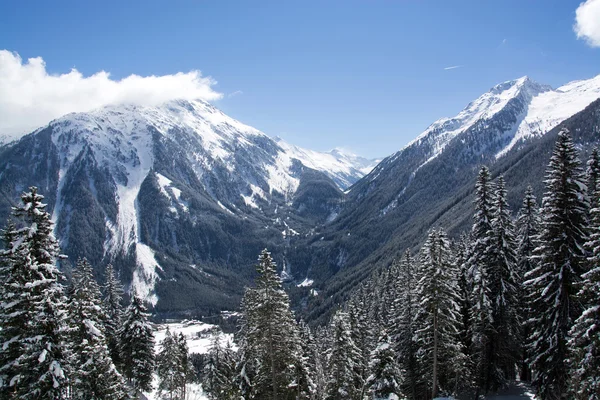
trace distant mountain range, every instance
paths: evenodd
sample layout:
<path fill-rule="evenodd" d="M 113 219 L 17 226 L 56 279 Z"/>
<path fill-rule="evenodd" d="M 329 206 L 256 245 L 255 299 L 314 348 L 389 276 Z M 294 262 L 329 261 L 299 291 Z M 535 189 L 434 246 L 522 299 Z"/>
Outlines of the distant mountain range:
<path fill-rule="evenodd" d="M 209 313 L 237 307 L 243 287 L 252 278 L 254 260 L 262 248 L 269 247 L 278 261 L 293 299 L 315 318 L 344 297 L 348 290 L 378 266 L 387 264 L 400 251 L 418 244 L 431 226 L 443 225 L 454 234 L 468 226 L 474 175 L 481 163 L 489 164 L 495 173 L 505 172 L 515 207 L 526 181 L 532 181 L 541 194 L 541 179 L 549 154 L 547 148 L 558 125 L 572 124 L 583 151 L 598 141 L 598 105 L 600 76 L 553 89 L 525 77 L 495 86 L 454 117 L 437 120 L 413 141 L 375 166 L 375 162 L 337 150 L 324 153 L 299 148 L 236 121 L 204 101 L 172 101 L 157 107 L 114 105 L 86 113 L 69 114 L 0 149 L 0 214 L 6 216 L 23 189 L 35 184 L 44 193 L 56 224 L 56 234 L 71 263 L 85 255 L 96 267 L 100 280 L 104 264 L 113 262 L 126 282 L 162 313 Z"/>

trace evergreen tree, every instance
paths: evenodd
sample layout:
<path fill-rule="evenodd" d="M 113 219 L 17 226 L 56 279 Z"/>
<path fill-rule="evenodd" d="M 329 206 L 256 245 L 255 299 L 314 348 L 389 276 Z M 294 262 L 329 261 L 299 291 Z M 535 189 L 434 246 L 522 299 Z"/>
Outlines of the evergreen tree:
<path fill-rule="evenodd" d="M 568 345 L 570 352 L 569 362 L 570 370 L 570 397 L 579 400 L 600 400 L 600 394 L 600 186 L 597 182 L 596 190 L 592 198 L 590 233 L 590 237 L 586 245 L 591 255 L 589 259 L 591 269 L 582 275 L 583 280 L 578 295 L 579 299 L 584 305 L 584 310 L 569 332 L 570 338 Z"/>
<path fill-rule="evenodd" d="M 539 216 L 538 205 L 531 186 L 528 186 L 523 201 L 522 206 L 518 214 L 517 221 L 518 238 L 517 253 L 518 272 L 522 278 L 535 267 L 534 251 L 539 243 L 538 238 L 541 221 Z M 529 304 L 533 301 L 526 295 L 528 291 L 523 291 L 519 297 L 521 321 L 525 323 L 522 324 L 522 338 L 528 338 L 530 334 L 531 328 L 527 322 L 531 315 Z M 526 343 L 522 342 L 520 351 L 521 357 L 520 379 L 524 381 L 531 381 L 531 371 L 527 362 L 528 355 Z"/>
<path fill-rule="evenodd" d="M 129 306 L 125 312 L 123 325 L 120 331 L 121 354 L 123 373 L 136 395 L 143 391 L 148 391 L 152 390 L 152 374 L 154 370 L 154 340 L 153 329 L 148 320 L 148 315 L 141 299 L 134 295 Z"/>
<path fill-rule="evenodd" d="M 241 302 L 241 309 L 240 328 L 236 335 L 236 341 L 239 347 L 236 368 L 236 384 L 241 397 L 245 399 L 253 399 L 254 384 L 256 380 L 257 361 L 258 357 L 257 348 L 251 340 L 249 334 L 253 327 L 256 323 L 255 319 L 256 315 L 253 311 L 253 306 L 257 304 L 258 298 L 257 291 L 247 288 Z"/>
<path fill-rule="evenodd" d="M 385 329 L 382 329 L 377 346 L 373 351 L 371 355 L 371 359 L 369 367 L 371 373 L 366 382 L 371 399 L 398 399 L 401 395 L 401 375 L 395 359 L 395 354 L 389 337 Z"/>
<path fill-rule="evenodd" d="M 55 264 L 60 255 L 58 245 L 52 233 L 52 223 L 43 203 L 43 196 L 37 193 L 37 188 L 31 186 L 30 191 L 21 195 L 21 204 L 13 209 L 13 215 L 19 224 L 10 223 L 4 233 L 5 250 L 0 253 L 0 280 L 3 286 L 0 297 L 0 398 L 41 399 L 59 399 L 67 397 L 68 367 L 66 345 L 64 341 L 66 309 L 66 300 L 61 282 L 63 278 Z"/>
<path fill-rule="evenodd" d="M 395 283 L 397 295 L 393 303 L 394 316 L 390 327 L 399 366 L 404 372 L 405 378 L 400 381 L 404 393 L 408 394 L 412 399 L 416 399 L 419 386 L 423 384 L 420 374 L 417 367 L 417 347 L 414 341 L 415 327 L 414 320 L 418 304 L 416 292 L 417 279 L 413 260 L 411 255 L 410 250 L 406 250 L 402 257 L 397 269 L 398 270 L 397 279 Z"/>
<path fill-rule="evenodd" d="M 567 354 L 567 336 L 570 328 L 581 312 L 581 306 L 576 296 L 577 292 L 576 287 L 584 270 L 585 260 L 583 247 L 586 240 L 586 208 L 581 169 L 574 144 L 567 132 L 563 131 L 559 134 L 546 174 L 546 191 L 543 201 L 543 219 L 540 237 L 540 246 L 535 250 L 539 263 L 527 276 L 527 284 L 532 300 L 532 325 L 535 329 L 530 336 L 530 364 L 536 374 L 534 382 L 542 399 L 560 399 L 566 395 L 567 387 L 568 366 L 565 361 Z"/>
<path fill-rule="evenodd" d="M 181 399 L 185 400 L 187 395 L 187 384 L 193 380 L 194 378 L 193 374 L 194 368 L 191 363 L 189 357 L 189 350 L 186 339 L 182 332 L 181 332 L 175 337 L 177 360 L 178 369 L 177 367 L 178 377 L 177 381 L 178 385 L 178 391 Z"/>
<path fill-rule="evenodd" d="M 123 378 L 117 371 L 111 359 L 105 336 L 103 323 L 106 317 L 101 306 L 101 296 L 100 289 L 93 277 L 93 269 L 86 259 L 78 261 L 73 277 L 70 293 L 68 313 L 71 326 L 72 360 L 73 373 L 72 380 L 72 398 L 84 400 L 123 399 L 128 398 L 126 385 Z"/>
<path fill-rule="evenodd" d="M 350 333 L 353 341 L 359 350 L 359 354 L 353 358 L 353 364 L 355 380 L 353 384 L 355 393 L 361 398 L 363 397 L 365 388 L 365 382 L 369 372 L 369 359 L 372 348 L 371 341 L 372 332 L 376 330 L 379 325 L 380 327 L 383 323 L 380 319 L 383 314 L 376 313 L 372 324 L 368 323 L 366 315 L 367 309 L 364 297 L 359 296 L 348 303 L 346 312 L 349 318 L 350 326 Z M 378 293 L 382 294 L 381 285 L 387 280 L 382 280 L 378 286 L 377 284 Z M 378 305 L 378 309 L 382 309 L 380 301 L 370 301 Z"/>
<path fill-rule="evenodd" d="M 493 305 L 493 335 L 490 339 L 491 352 L 492 356 L 490 361 L 492 389 L 496 389 L 502 385 L 508 380 L 513 378 L 521 341 L 518 316 L 519 292 L 521 283 L 517 269 L 516 242 L 513 222 L 510 214 L 504 180 L 502 176 L 497 181 L 492 223 L 492 241 L 490 245 L 493 256 L 492 268 L 489 272 Z"/>
<path fill-rule="evenodd" d="M 303 362 L 298 327 L 289 308 L 289 298 L 283 289 L 280 277 L 276 273 L 276 266 L 266 248 L 260 255 L 257 270 L 259 275 L 256 281 L 256 288 L 247 290 L 243 302 L 244 323 L 241 333 L 244 337 L 240 347 L 242 363 L 241 368 L 243 391 L 249 391 L 248 398 L 267 399 L 276 399 L 309 398 L 307 372 Z"/>
<path fill-rule="evenodd" d="M 592 204 L 595 197 L 596 188 L 600 182 L 600 156 L 598 148 L 593 148 L 591 152 L 590 158 L 587 163 L 586 175 L 587 179 L 587 191 L 588 201 Z"/>
<path fill-rule="evenodd" d="M 494 335 L 494 298 L 492 273 L 494 260 L 494 238 L 492 226 L 494 199 L 490 172 L 484 165 L 479 173 L 476 185 L 475 213 L 472 234 L 473 242 L 469 262 L 469 273 L 472 287 L 471 304 L 471 325 L 472 333 L 471 343 L 472 347 L 471 352 L 478 390 L 482 390 L 486 393 L 492 388 L 497 385 L 494 381 L 493 372 L 495 368 L 492 348 Z"/>
<path fill-rule="evenodd" d="M 313 347 L 314 368 L 313 381 L 315 389 L 312 399 L 324 399 L 327 393 L 328 375 L 327 376 L 328 368 L 328 356 L 331 345 L 330 334 L 327 326 L 323 327 L 320 327 L 315 330 Z M 312 366 L 309 362 L 309 368 Z"/>
<path fill-rule="evenodd" d="M 458 278 L 457 282 L 458 290 L 460 313 L 459 335 L 461 344 L 467 358 L 469 358 L 472 347 L 471 304 L 472 282 L 471 276 L 469 273 L 469 263 L 471 238 L 464 233 L 453 246 L 453 251 L 455 255 L 455 261 Z M 466 386 L 470 386 L 470 382 L 465 381 Z"/>
<path fill-rule="evenodd" d="M 176 341 L 167 326 L 164 340 L 160 343 L 160 350 L 156 357 L 156 372 L 158 376 L 158 393 L 161 398 L 173 400 L 178 398 L 177 396 L 177 392 L 179 388 L 178 383 L 179 355 Z M 205 386 L 206 390 L 211 387 Z"/>
<path fill-rule="evenodd" d="M 357 400 L 361 399 L 361 393 L 356 389 L 355 384 L 358 379 L 356 368 L 356 360 L 362 357 L 360 350 L 356 345 L 352 337 L 348 314 L 344 312 L 337 312 L 332 319 L 331 329 L 332 341 L 328 356 L 329 360 L 328 366 L 329 374 L 326 397 L 327 400 L 337 400 L 348 399 Z"/>
<path fill-rule="evenodd" d="M 202 383 L 203 389 L 208 395 L 209 398 L 214 400 L 235 399 L 235 388 L 232 387 L 235 370 L 235 361 L 231 349 L 221 345 L 220 335 L 215 335 L 211 340 L 211 344 L 207 355 L 207 359 L 204 366 Z"/>
<path fill-rule="evenodd" d="M 430 394 L 434 398 L 442 391 L 451 391 L 464 370 L 464 359 L 459 341 L 459 306 L 457 302 L 457 291 L 452 256 L 449 243 L 444 232 L 440 230 L 432 230 L 421 250 L 420 280 L 417 285 L 417 295 L 419 299 L 419 307 L 415 320 L 417 328 L 415 332 L 416 343 L 419 348 L 418 353 L 419 364 L 423 375 L 430 384 Z"/>
<path fill-rule="evenodd" d="M 318 361 L 317 349 L 314 337 L 310 328 L 303 320 L 300 320 L 298 328 L 299 330 L 299 341 L 302 351 L 302 360 L 304 365 L 300 366 L 306 370 L 305 378 L 307 379 L 307 382 L 301 384 L 301 386 L 306 386 L 311 399 L 317 399 L 317 380 L 322 378 L 324 372 L 321 365 Z"/>
<path fill-rule="evenodd" d="M 106 319 L 104 322 L 106 338 L 111 357 L 115 365 L 119 368 L 121 363 L 120 356 L 119 331 L 122 322 L 123 312 L 123 288 L 115 273 L 114 268 L 111 264 L 107 264 L 105 275 L 104 296 L 103 303 Z"/>
<path fill-rule="evenodd" d="M 518 271 L 521 276 L 523 276 L 534 268 L 535 264 L 534 255 L 534 250 L 539 244 L 538 237 L 541 224 L 536 197 L 533 193 L 533 188 L 529 185 L 526 190 L 522 205 L 519 211 L 517 219 L 518 242 L 517 249 Z"/>

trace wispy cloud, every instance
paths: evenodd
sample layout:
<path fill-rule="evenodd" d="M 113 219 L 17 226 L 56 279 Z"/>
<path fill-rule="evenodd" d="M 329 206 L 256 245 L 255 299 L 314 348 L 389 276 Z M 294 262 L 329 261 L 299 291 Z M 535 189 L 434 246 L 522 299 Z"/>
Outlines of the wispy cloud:
<path fill-rule="evenodd" d="M 67 73 L 56 75 L 47 73 L 45 61 L 41 57 L 31 58 L 24 62 L 18 54 L 5 50 L 0 50 L 0 136 L 13 136 L 28 132 L 45 124 L 52 120 L 70 112 L 85 112 L 108 104 L 119 103 L 133 103 L 143 105 L 153 105 L 174 99 L 201 99 L 209 101 L 221 98 L 222 94 L 214 90 L 215 81 L 210 77 L 205 77 L 197 70 L 184 73 L 180 72 L 175 74 L 158 76 L 147 76 L 131 75 L 119 80 L 111 79 L 109 72 L 101 71 L 89 76 L 84 76 L 74 68 Z"/>
<path fill-rule="evenodd" d="M 600 47 L 600 0 L 587 0 L 579 5 L 579 6 L 576 10 L 575 24 L 573 28 L 576 34 L 578 39 L 584 39 L 590 47 Z"/>
<path fill-rule="evenodd" d="M 228 99 L 229 98 L 241 95 L 243 94 L 243 91 L 239 90 L 237 90 L 227 95 Z"/>
<path fill-rule="evenodd" d="M 501 45 L 505 45 L 507 43 L 507 39 L 505 38 L 504 38 L 501 43 Z"/>
<path fill-rule="evenodd" d="M 451 70 L 463 67 L 463 65 L 457 65 L 453 66 L 445 67 L 444 70 Z"/>

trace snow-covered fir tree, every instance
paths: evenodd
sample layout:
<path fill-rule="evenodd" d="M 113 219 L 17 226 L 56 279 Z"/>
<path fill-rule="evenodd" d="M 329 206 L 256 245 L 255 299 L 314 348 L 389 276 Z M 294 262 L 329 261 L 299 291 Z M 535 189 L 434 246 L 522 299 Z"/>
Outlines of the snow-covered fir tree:
<path fill-rule="evenodd" d="M 30 191 L 21 195 L 21 204 L 13 208 L 14 223 L 9 223 L 4 234 L 5 249 L 0 253 L 0 280 L 3 286 L 0 292 L 0 392 L 0 398 L 39 399 L 62 399 L 68 395 L 68 363 L 65 339 L 66 325 L 66 300 L 62 283 L 63 278 L 56 266 L 56 261 L 59 256 L 59 246 L 52 233 L 52 222 L 43 202 L 43 196 L 38 193 L 37 188 L 31 186 Z"/>
<path fill-rule="evenodd" d="M 122 363 L 122 371 L 133 391 L 136 396 L 142 391 L 150 391 L 152 388 L 152 376 L 154 369 L 155 362 L 154 349 L 154 336 L 153 329 L 148 319 L 148 315 L 141 299 L 137 296 L 133 294 L 131 302 L 124 315 L 122 328 L 119 333 L 120 339 L 120 347 Z"/>
<path fill-rule="evenodd" d="M 179 390 L 178 391 L 181 399 L 185 400 L 187 397 L 187 384 L 191 382 L 194 378 L 194 368 L 189 358 L 189 348 L 184 334 L 181 331 L 178 336 L 174 336 L 177 349 L 178 363 L 178 374 L 177 381 Z"/>
<path fill-rule="evenodd" d="M 204 366 L 202 383 L 203 389 L 211 400 L 218 400 L 237 399 L 236 389 L 234 384 L 235 366 L 235 357 L 230 347 L 223 347 L 220 336 L 217 334 L 212 337 L 210 346 Z"/>
<path fill-rule="evenodd" d="M 178 387 L 178 380 L 177 374 L 179 357 L 178 356 L 178 350 L 176 342 L 168 326 L 164 337 L 160 344 L 160 349 L 156 356 L 156 371 L 158 378 L 158 386 L 157 391 L 160 397 L 166 399 L 177 399 L 176 394 Z"/>
<path fill-rule="evenodd" d="M 300 377 L 307 379 L 307 382 L 302 382 L 300 386 L 305 386 L 309 388 L 308 391 L 311 399 L 317 398 L 317 380 L 322 378 L 324 373 L 322 365 L 318 362 L 317 349 L 316 343 L 310 328 L 302 319 L 298 324 L 299 334 L 299 341 L 302 351 L 302 367 L 305 368 L 306 372 L 305 376 Z"/>
<path fill-rule="evenodd" d="M 314 342 L 308 342 L 313 352 L 314 364 L 314 368 L 312 376 L 315 389 L 312 398 L 315 399 L 324 399 L 327 391 L 328 375 L 328 354 L 331 347 L 331 336 L 329 333 L 328 326 L 321 327 L 317 327 L 314 332 Z M 310 372 L 312 365 L 309 360 L 308 366 Z"/>
<path fill-rule="evenodd" d="M 494 216 L 494 189 L 489 170 L 483 165 L 477 177 L 474 222 L 471 235 L 473 242 L 469 262 L 469 272 L 472 283 L 471 306 L 471 327 L 472 331 L 471 346 L 471 352 L 477 387 L 485 393 L 498 387 L 501 383 L 501 377 L 497 375 L 497 364 L 496 353 L 493 348 L 495 336 L 494 323 L 495 298 L 497 294 L 493 291 L 498 287 L 495 283 L 497 276 L 493 276 L 494 272 L 495 250 L 495 241 L 492 220 Z"/>
<path fill-rule="evenodd" d="M 94 279 L 92 267 L 85 258 L 77 261 L 77 266 L 74 272 L 71 286 L 69 290 L 69 302 L 68 311 L 70 327 L 72 376 L 71 377 L 71 398 L 84 400 L 119 399 L 129 398 L 125 381 L 114 365 L 109 352 L 103 324 L 106 319 L 101 302 L 101 295 L 99 286 Z"/>
<path fill-rule="evenodd" d="M 398 399 L 402 397 L 401 388 L 401 373 L 396 361 L 396 356 L 390 338 L 387 333 L 386 329 L 382 329 L 378 341 L 376 348 L 371 353 L 369 366 L 370 374 L 366 381 L 367 390 L 370 398 L 374 399 Z"/>
<path fill-rule="evenodd" d="M 403 392 L 409 395 L 412 399 L 416 398 L 419 386 L 424 384 L 417 367 L 417 347 L 414 341 L 415 328 L 414 319 L 418 305 L 416 291 L 416 286 L 417 280 L 415 268 L 415 263 L 409 250 L 406 250 L 398 263 L 397 272 L 397 278 L 395 283 L 397 296 L 393 303 L 394 316 L 391 320 L 390 330 L 393 341 L 394 352 L 395 351 L 399 366 L 404 372 L 404 379 L 399 381 L 402 386 Z"/>
<path fill-rule="evenodd" d="M 591 211 L 590 236 L 586 246 L 590 253 L 589 262 L 591 269 L 582 275 L 583 280 L 578 294 L 579 300 L 584 306 L 584 310 L 569 332 L 570 338 L 569 343 L 570 397 L 579 400 L 600 400 L 600 394 L 600 185 L 596 184 L 596 190 L 592 196 Z"/>
<path fill-rule="evenodd" d="M 490 362 L 490 387 L 495 390 L 503 384 L 514 378 L 515 365 L 517 364 L 521 339 L 520 324 L 518 317 L 519 294 L 521 282 L 517 269 L 517 265 L 515 229 L 508 205 L 504 179 L 501 175 L 497 181 L 494 199 L 492 226 L 492 240 L 490 244 L 493 255 L 493 261 L 488 276 L 491 283 L 491 288 L 493 315 L 493 335 L 490 339 L 491 352 L 492 356 Z"/>
<path fill-rule="evenodd" d="M 189 360 L 187 343 L 183 334 L 171 334 L 170 330 L 167 328 L 165 337 L 160 344 L 160 350 L 156 357 L 156 371 L 158 378 L 158 390 L 159 396 L 164 399 L 175 400 L 185 400 L 187 383 L 192 379 L 192 374 L 193 368 Z M 213 387 L 209 385 L 205 385 L 205 389 L 210 392 Z M 228 382 L 230 386 L 233 382 Z M 215 397 L 220 399 L 224 397 Z"/>
<path fill-rule="evenodd" d="M 470 352 L 472 348 L 472 334 L 471 317 L 472 309 L 471 305 L 472 281 L 472 276 L 469 272 L 470 246 L 471 240 L 469 234 L 462 234 L 458 240 L 453 243 L 453 250 L 457 274 L 458 300 L 460 312 L 459 336 L 462 348 L 465 353 L 467 361 L 470 361 Z M 465 377 L 465 385 L 470 386 L 475 382 L 471 382 L 472 377 Z M 472 370 L 472 368 L 467 369 Z"/>
<path fill-rule="evenodd" d="M 587 163 L 586 173 L 586 177 L 588 201 L 591 203 L 593 203 L 597 186 L 600 181 L 600 154 L 598 148 L 593 148 L 591 152 L 590 157 Z"/>
<path fill-rule="evenodd" d="M 567 352 L 567 338 L 569 330 L 582 311 L 577 295 L 576 284 L 580 281 L 585 265 L 584 243 L 586 242 L 586 207 L 583 176 L 575 147 L 569 133 L 560 131 L 547 171 L 545 183 L 546 189 L 542 204 L 543 221 L 540 236 L 540 245 L 535 251 L 539 264 L 526 275 L 527 280 L 526 284 L 533 300 L 532 307 L 531 325 L 534 329 L 530 336 L 530 363 L 535 375 L 534 382 L 542 399 L 562 399 L 567 394 L 568 366 L 566 362 Z"/>
<path fill-rule="evenodd" d="M 373 333 L 384 323 L 381 320 L 382 314 L 374 313 L 372 321 L 368 321 L 367 312 L 366 301 L 363 296 L 358 296 L 355 301 L 351 301 L 347 304 L 346 311 L 349 318 L 351 336 L 354 343 L 359 348 L 359 355 L 354 358 L 354 372 L 355 380 L 353 385 L 356 392 L 359 393 L 359 397 L 363 397 L 365 388 L 365 381 L 369 373 L 369 364 L 370 354 L 373 347 L 372 340 Z M 387 282 L 387 279 L 383 279 L 376 287 L 380 290 L 376 293 L 383 294 L 382 286 L 383 282 Z M 378 301 L 379 310 L 383 302 Z M 383 277 L 380 274 L 379 278 Z"/>
<path fill-rule="evenodd" d="M 289 299 L 282 286 L 281 280 L 276 271 L 276 266 L 266 248 L 258 258 L 256 287 L 247 290 L 243 302 L 243 328 L 240 334 L 244 337 L 240 343 L 241 360 L 243 364 L 240 371 L 243 375 L 241 379 L 247 398 L 258 399 L 285 399 L 308 398 L 310 394 L 307 379 L 308 372 L 305 367 L 297 324 L 289 307 Z"/>
<path fill-rule="evenodd" d="M 359 391 L 355 386 L 356 382 L 362 378 L 357 376 L 356 361 L 362 358 L 360 350 L 356 345 L 352 337 L 349 314 L 339 311 L 333 316 L 330 329 L 331 339 L 331 346 L 328 356 L 328 368 L 329 374 L 326 397 L 327 400 L 339 400 L 346 399 L 357 400 L 361 399 L 362 387 Z"/>
<path fill-rule="evenodd" d="M 121 283 L 116 275 L 112 264 L 108 264 L 105 271 L 105 279 L 103 305 L 105 312 L 106 319 L 104 322 L 106 338 L 111 357 L 115 365 L 119 368 L 121 363 L 120 356 L 119 330 L 122 322 L 123 312 L 123 288 Z"/>
<path fill-rule="evenodd" d="M 539 207 L 531 186 L 528 186 L 526 190 L 522 205 L 519 211 L 516 222 L 517 236 L 517 250 L 518 272 L 523 276 L 534 268 L 535 263 L 534 252 L 539 243 L 538 238 L 541 222 L 539 212 Z"/>
<path fill-rule="evenodd" d="M 465 366 L 459 339 L 459 309 L 455 273 L 449 241 L 442 230 L 432 230 L 421 250 L 419 280 L 417 287 L 417 295 L 419 299 L 419 308 L 415 317 L 416 328 L 415 337 L 418 348 L 417 355 L 421 372 L 428 383 L 427 394 L 435 398 L 442 392 L 450 393 L 457 383 L 457 378 L 462 378 Z"/>
<path fill-rule="evenodd" d="M 517 258 L 518 272 L 523 280 L 528 272 L 534 269 L 535 265 L 534 251 L 538 244 L 539 229 L 541 224 L 537 200 L 530 185 L 526 190 L 522 205 L 519 211 L 516 223 L 517 227 Z M 529 336 L 531 328 L 527 322 L 531 316 L 529 304 L 533 301 L 527 295 L 527 291 L 521 291 L 519 298 L 519 313 L 522 324 L 522 336 L 525 340 Z M 531 371 L 527 362 L 528 355 L 526 341 L 523 340 L 520 347 L 520 376 L 521 380 L 527 381 L 531 381 Z"/>

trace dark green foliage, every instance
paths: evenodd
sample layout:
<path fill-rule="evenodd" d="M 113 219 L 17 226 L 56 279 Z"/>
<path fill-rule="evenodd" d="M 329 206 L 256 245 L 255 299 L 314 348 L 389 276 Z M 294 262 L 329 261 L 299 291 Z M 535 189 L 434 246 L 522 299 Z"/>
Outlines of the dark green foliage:
<path fill-rule="evenodd" d="M 416 291 L 417 285 L 417 279 L 415 266 L 415 262 L 412 257 L 410 251 L 406 250 L 397 268 L 398 273 L 396 279 L 395 285 L 397 296 L 394 300 L 393 305 L 393 310 L 394 314 L 391 320 L 392 338 L 395 340 L 394 347 L 400 367 L 404 372 L 405 377 L 400 383 L 403 389 L 403 392 L 415 399 L 417 395 L 418 387 L 424 383 L 417 365 L 417 354 L 418 346 L 414 342 L 416 326 L 415 327 L 414 318 L 417 312 L 418 300 Z"/>
<path fill-rule="evenodd" d="M 102 307 L 100 289 L 93 276 L 93 269 L 85 258 L 78 261 L 69 292 L 69 303 L 68 310 L 70 329 L 69 335 L 71 344 L 71 364 L 72 368 L 71 381 L 72 398 L 84 400 L 123 399 L 129 398 L 125 381 L 116 368 L 111 358 L 105 334 L 104 322 L 106 321 L 106 315 Z"/>
<path fill-rule="evenodd" d="M 120 349 L 120 345 L 119 330 L 121 326 L 123 315 L 123 288 L 115 273 L 113 266 L 110 264 L 106 267 L 105 278 L 103 305 L 105 316 L 106 318 L 104 322 L 106 340 L 112 360 L 117 367 L 121 366 Z"/>
<path fill-rule="evenodd" d="M 154 338 L 153 329 L 148 320 L 148 315 L 141 299 L 134 295 L 129 306 L 125 312 L 123 325 L 120 331 L 120 338 L 122 366 L 122 372 L 132 389 L 135 395 L 142 391 L 150 391 L 152 388 L 152 374 L 154 370 L 155 359 L 154 352 Z"/>
<path fill-rule="evenodd" d="M 590 270 L 584 273 L 577 297 L 583 306 L 583 312 L 578 318 L 569 332 L 569 374 L 570 380 L 569 394 L 573 399 L 582 400 L 600 400 L 600 185 L 596 184 L 596 188 L 591 197 L 591 221 L 589 230 L 590 236 L 586 246 L 590 255 L 589 260 Z"/>
<path fill-rule="evenodd" d="M 158 393 L 161 398 L 173 400 L 186 400 L 187 384 L 195 378 L 194 367 L 190 361 L 186 339 L 181 332 L 179 335 L 171 334 L 170 330 L 167 328 L 165 339 L 161 343 L 161 349 L 156 357 L 156 372 L 158 376 Z M 205 391 L 210 391 L 210 388 L 205 387 Z"/>
<path fill-rule="evenodd" d="M 543 217 L 539 248 L 535 251 L 540 263 L 526 275 L 526 283 L 532 299 L 532 333 L 530 337 L 530 364 L 537 374 L 534 381 L 541 396 L 546 399 L 558 399 L 566 394 L 567 388 L 568 366 L 565 361 L 567 354 L 567 337 L 569 330 L 582 311 L 580 303 L 577 298 L 577 285 L 584 271 L 585 261 L 583 247 L 586 240 L 586 205 L 582 172 L 573 140 L 566 131 L 560 133 L 548 168 L 545 182 L 547 189 L 543 201 Z"/>
<path fill-rule="evenodd" d="M 330 330 L 331 338 L 331 346 L 329 350 L 329 361 L 328 366 L 329 376 L 327 384 L 326 400 L 340 400 L 345 399 L 360 400 L 362 389 L 355 386 L 356 382 L 362 379 L 357 373 L 356 366 L 357 360 L 362 359 L 362 354 L 352 338 L 352 333 L 348 314 L 341 312 L 337 312 L 332 319 Z"/>
<path fill-rule="evenodd" d="M 369 367 L 370 371 L 370 375 L 366 382 L 370 395 L 375 399 L 389 399 L 391 395 L 395 395 L 397 399 L 401 397 L 401 374 L 396 362 L 396 356 L 389 337 L 385 329 L 383 329 L 380 334 L 376 348 L 371 354 L 371 359 Z"/>
<path fill-rule="evenodd" d="M 522 279 L 524 278 L 527 273 L 535 268 L 536 262 L 534 255 L 534 250 L 539 244 L 538 238 L 541 222 L 539 214 L 537 201 L 533 193 L 533 189 L 529 186 L 525 193 L 522 206 L 518 214 L 516 223 L 518 234 L 517 259 L 518 271 Z M 521 332 L 523 339 L 528 339 L 531 329 L 527 322 L 531 316 L 531 311 L 529 305 L 534 299 L 527 298 L 527 293 L 522 284 L 522 290 L 519 295 L 519 310 L 521 325 Z M 520 347 L 521 360 L 520 375 L 521 380 L 527 381 L 531 381 L 531 371 L 527 362 L 528 354 L 526 340 L 523 340 Z"/>
<path fill-rule="evenodd" d="M 235 383 L 235 355 L 228 342 L 226 347 L 222 346 L 218 333 L 212 339 L 211 344 L 203 369 L 203 376 L 202 383 L 203 389 L 207 394 L 210 399 L 219 400 L 238 399 L 237 389 Z"/>
<path fill-rule="evenodd" d="M 242 328 L 239 334 L 240 340 L 240 365 L 239 369 L 243 395 L 251 399 L 286 399 L 309 398 L 308 373 L 303 357 L 298 327 L 289 308 L 289 300 L 282 286 L 280 277 L 276 273 L 275 265 L 268 251 L 264 249 L 259 258 L 257 269 L 258 275 L 255 288 L 247 289 L 242 305 L 243 317 Z"/>
<path fill-rule="evenodd" d="M 430 234 L 420 253 L 420 268 L 418 273 L 419 279 L 417 286 L 417 293 L 419 306 L 415 318 L 415 343 L 418 348 L 417 354 L 420 371 L 427 383 L 427 394 L 436 397 L 441 393 L 450 391 L 455 387 L 457 376 L 464 374 L 465 364 L 463 354 L 459 339 L 459 311 L 456 281 L 456 277 L 450 245 L 445 233 L 441 231 L 433 230 Z M 419 399 L 424 394 L 419 394 Z"/>
<path fill-rule="evenodd" d="M 496 381 L 498 386 L 490 385 L 494 390 L 505 382 L 514 379 L 515 365 L 518 359 L 519 345 L 521 338 L 520 326 L 518 316 L 519 294 L 521 290 L 521 280 L 517 269 L 516 242 L 513 222 L 508 206 L 504 180 L 501 175 L 498 179 L 493 210 L 492 229 L 492 240 L 490 244 L 492 251 L 492 269 L 490 270 L 491 288 L 493 295 L 493 325 L 494 335 L 492 339 L 496 374 L 500 378 Z"/>
<path fill-rule="evenodd" d="M 9 223 L 4 233 L 5 250 L 0 253 L 0 278 L 2 282 L 0 293 L 0 364 L 0 398 L 41 399 L 62 399 L 67 395 L 68 373 L 69 368 L 64 334 L 66 330 L 66 301 L 62 284 L 62 276 L 55 264 L 59 254 L 58 245 L 52 234 L 52 224 L 41 195 L 37 191 L 37 187 L 31 187 L 30 191 L 21 195 L 21 204 L 13 209 L 14 223 Z"/>

